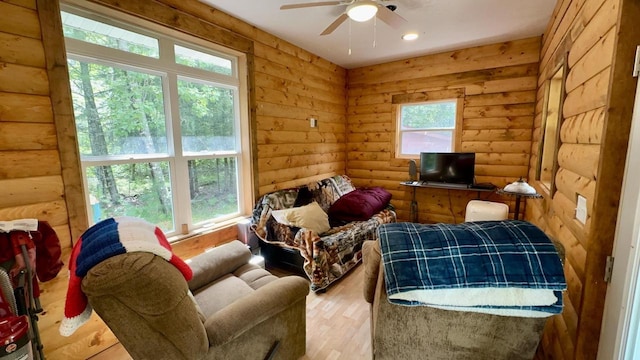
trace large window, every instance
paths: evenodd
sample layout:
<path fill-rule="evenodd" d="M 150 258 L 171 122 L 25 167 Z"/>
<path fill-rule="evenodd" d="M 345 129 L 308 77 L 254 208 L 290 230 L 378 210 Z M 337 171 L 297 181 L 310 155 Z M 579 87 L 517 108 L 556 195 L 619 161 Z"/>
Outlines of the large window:
<path fill-rule="evenodd" d="M 63 27 L 68 54 L 68 63 L 78 142 L 88 210 L 93 223 L 105 218 L 124 215 L 141 217 L 159 226 L 170 235 L 189 232 L 194 229 L 211 226 L 248 213 L 250 204 L 244 196 L 251 196 L 250 164 L 247 115 L 244 83 L 240 80 L 245 70 L 240 54 L 212 48 L 202 41 L 136 27 L 126 23 L 65 7 L 62 13 Z"/>

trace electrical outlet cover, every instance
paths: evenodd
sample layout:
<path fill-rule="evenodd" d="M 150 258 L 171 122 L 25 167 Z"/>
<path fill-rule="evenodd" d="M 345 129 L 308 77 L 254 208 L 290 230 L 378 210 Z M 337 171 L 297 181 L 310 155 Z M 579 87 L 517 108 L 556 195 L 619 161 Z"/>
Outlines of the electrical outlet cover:
<path fill-rule="evenodd" d="M 587 201 L 585 197 L 579 194 L 577 198 L 576 219 L 579 221 L 583 224 L 587 223 L 586 222 L 587 216 Z"/>

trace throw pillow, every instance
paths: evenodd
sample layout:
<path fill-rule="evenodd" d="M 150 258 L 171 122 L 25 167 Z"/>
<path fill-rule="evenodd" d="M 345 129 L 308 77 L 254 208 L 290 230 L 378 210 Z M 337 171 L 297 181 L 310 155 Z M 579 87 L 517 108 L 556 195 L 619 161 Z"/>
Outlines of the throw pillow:
<path fill-rule="evenodd" d="M 354 221 L 364 221 L 369 219 L 375 214 L 383 210 L 388 204 L 391 199 L 391 194 L 381 187 L 375 187 L 373 188 L 365 188 L 357 189 L 342 196 L 329 208 L 328 214 L 332 225 L 342 224 Z"/>
<path fill-rule="evenodd" d="M 326 232 L 330 229 L 328 218 L 328 216 L 316 202 L 313 202 L 308 205 L 286 209 L 272 211 L 272 216 L 280 223 L 291 226 L 312 230 L 319 234 Z"/>

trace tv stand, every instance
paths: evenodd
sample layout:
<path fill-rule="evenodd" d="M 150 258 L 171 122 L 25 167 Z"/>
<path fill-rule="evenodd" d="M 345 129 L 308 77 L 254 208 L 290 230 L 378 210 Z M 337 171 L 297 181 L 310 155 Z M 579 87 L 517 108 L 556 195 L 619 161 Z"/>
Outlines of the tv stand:
<path fill-rule="evenodd" d="M 418 222 L 418 207 L 416 199 L 416 189 L 421 188 L 435 188 L 451 190 L 472 191 L 478 191 L 478 199 L 481 192 L 494 192 L 498 188 L 494 185 L 489 183 L 485 183 L 474 185 L 429 182 L 421 181 L 406 181 L 399 184 L 413 188 L 410 212 L 411 222 Z"/>

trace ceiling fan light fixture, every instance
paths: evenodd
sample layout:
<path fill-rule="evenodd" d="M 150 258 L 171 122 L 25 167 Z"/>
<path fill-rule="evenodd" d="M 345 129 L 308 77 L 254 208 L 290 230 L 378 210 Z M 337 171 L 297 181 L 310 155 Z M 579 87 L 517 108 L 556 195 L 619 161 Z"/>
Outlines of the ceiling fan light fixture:
<path fill-rule="evenodd" d="M 348 6 L 347 10 L 347 14 L 351 19 L 355 21 L 362 22 L 367 21 L 373 18 L 376 14 L 378 10 L 377 4 L 373 1 L 366 0 L 364 1 L 359 1 L 355 3 Z"/>

